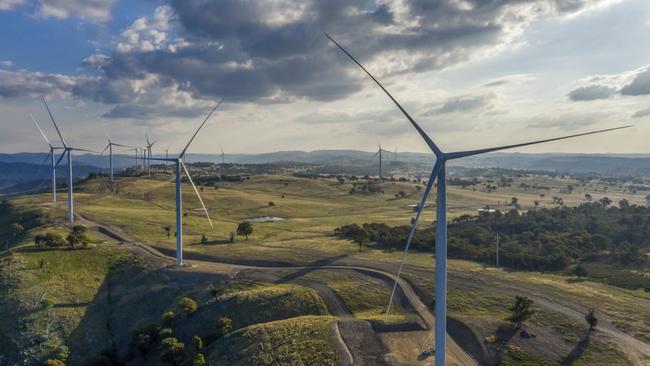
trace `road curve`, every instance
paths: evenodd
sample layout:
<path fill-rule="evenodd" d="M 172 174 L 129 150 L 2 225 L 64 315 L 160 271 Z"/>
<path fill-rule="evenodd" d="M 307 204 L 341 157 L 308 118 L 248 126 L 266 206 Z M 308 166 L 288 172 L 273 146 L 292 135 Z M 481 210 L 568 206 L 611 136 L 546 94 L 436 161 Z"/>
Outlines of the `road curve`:
<path fill-rule="evenodd" d="M 259 271 L 292 271 L 326 269 L 334 270 L 338 269 L 353 270 L 367 273 L 386 278 L 393 283 L 397 278 L 393 273 L 373 268 L 354 265 L 334 265 L 310 266 L 291 266 L 277 267 L 242 265 L 212 261 L 194 260 L 185 260 L 186 266 L 193 267 L 204 267 L 233 276 L 244 270 Z M 112 227 L 89 219 L 77 213 L 78 222 L 90 228 L 96 228 L 98 232 L 110 240 L 118 241 L 135 246 L 156 257 L 175 263 L 175 258 L 164 254 L 147 244 L 139 242 L 120 230 Z M 435 329 L 435 319 L 427 307 L 421 300 L 409 283 L 400 277 L 398 285 L 405 297 L 426 325 L 429 330 Z M 459 346 L 451 337 L 447 334 L 447 350 L 448 358 L 455 361 L 464 366 L 479 365 L 476 361 Z"/>

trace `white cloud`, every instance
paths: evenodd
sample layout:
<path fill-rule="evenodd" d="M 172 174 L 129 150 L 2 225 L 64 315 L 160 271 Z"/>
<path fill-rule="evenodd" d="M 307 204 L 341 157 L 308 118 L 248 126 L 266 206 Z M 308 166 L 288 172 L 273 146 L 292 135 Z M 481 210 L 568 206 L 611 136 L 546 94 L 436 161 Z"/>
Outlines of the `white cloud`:
<path fill-rule="evenodd" d="M 0 0 L 0 11 L 5 10 L 10 10 L 16 7 L 24 4 L 28 1 L 26 0 Z"/>
<path fill-rule="evenodd" d="M 8 60 L 1 60 L 0 63 L 0 67 L 7 68 L 13 67 L 14 65 L 14 63 L 12 61 Z"/>
<path fill-rule="evenodd" d="M 37 15 L 46 18 L 50 17 L 60 19 L 66 19 L 72 17 L 76 17 L 90 21 L 105 22 L 111 19 L 111 13 L 113 8 L 116 4 L 118 0 L 39 0 L 39 7 L 37 11 Z"/>

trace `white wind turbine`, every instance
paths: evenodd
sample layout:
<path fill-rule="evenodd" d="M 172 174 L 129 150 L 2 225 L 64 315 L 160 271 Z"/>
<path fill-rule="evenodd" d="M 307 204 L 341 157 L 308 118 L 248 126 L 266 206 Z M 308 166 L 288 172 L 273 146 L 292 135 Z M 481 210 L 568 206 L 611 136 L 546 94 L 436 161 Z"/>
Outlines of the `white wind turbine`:
<path fill-rule="evenodd" d="M 183 251 L 182 228 L 182 172 L 184 171 L 196 194 L 202 206 L 204 212 L 212 228 L 214 227 L 211 220 L 207 209 L 196 187 L 191 178 L 190 174 L 183 161 L 183 159 L 190 145 L 201 129 L 223 101 L 222 98 L 210 112 L 198 128 L 185 147 L 179 155 L 175 158 L 150 158 L 150 160 L 172 162 L 175 164 L 176 183 L 176 242 L 177 246 L 176 261 L 176 265 L 180 266 L 183 265 Z"/>
<path fill-rule="evenodd" d="M 406 243 L 405 248 L 397 274 L 397 278 L 392 290 L 387 313 L 390 311 L 398 280 L 403 268 L 404 261 L 414 234 L 420 217 L 435 180 L 437 179 L 438 183 L 437 191 L 438 195 L 435 247 L 436 252 L 435 259 L 436 284 L 435 291 L 435 366 L 442 366 L 446 364 L 446 341 L 447 265 L 447 224 L 446 215 L 447 211 L 446 196 L 446 162 L 450 160 L 502 150 L 560 140 L 610 131 L 631 127 L 625 126 L 548 139 L 490 148 L 455 152 L 443 152 L 406 111 L 375 77 L 345 49 L 329 35 L 324 35 L 342 51 L 374 81 L 391 100 L 419 133 L 436 157 L 434 165 Z"/>
<path fill-rule="evenodd" d="M 383 152 L 390 153 L 390 151 L 383 149 L 379 143 L 378 145 L 378 150 L 373 157 L 379 156 L 379 167 L 378 171 L 380 180 L 383 176 L 382 170 L 383 160 Z"/>
<path fill-rule="evenodd" d="M 106 130 L 104 130 L 108 143 L 104 150 L 103 149 L 102 154 L 107 150 L 109 150 L 109 154 L 110 176 L 110 182 L 114 182 L 114 176 L 113 171 L 114 173 L 113 154 L 113 146 L 120 147 L 129 148 L 133 148 L 132 146 L 124 145 L 112 142 L 111 138 Z"/>
<path fill-rule="evenodd" d="M 46 101 L 43 96 L 43 101 L 50 117 L 53 123 L 58 135 L 63 145 L 62 151 L 64 150 L 60 157 L 54 166 L 58 166 L 65 156 L 67 155 L 68 171 L 68 220 L 71 224 L 74 220 L 73 191 L 73 173 L 71 152 L 75 151 L 96 152 L 94 151 L 85 149 L 77 148 L 67 145 L 58 127 Z"/>
<path fill-rule="evenodd" d="M 146 161 L 147 169 L 147 173 L 149 177 L 150 175 L 150 170 L 152 154 L 152 147 L 159 141 L 157 140 L 150 142 L 150 141 L 147 134 L 145 134 L 146 140 L 147 142 L 145 150 L 145 154 L 147 162 Z"/>
<path fill-rule="evenodd" d="M 47 156 L 44 161 L 44 163 L 47 159 L 51 159 L 51 166 L 52 172 L 51 170 L 52 184 L 52 201 L 56 202 L 57 197 L 56 192 L 56 164 L 55 151 L 65 149 L 61 147 L 53 146 L 52 144 L 46 136 L 36 120 L 33 115 L 30 114 L 30 116 L 40 133 L 43 138 L 48 145 L 50 150 Z"/>

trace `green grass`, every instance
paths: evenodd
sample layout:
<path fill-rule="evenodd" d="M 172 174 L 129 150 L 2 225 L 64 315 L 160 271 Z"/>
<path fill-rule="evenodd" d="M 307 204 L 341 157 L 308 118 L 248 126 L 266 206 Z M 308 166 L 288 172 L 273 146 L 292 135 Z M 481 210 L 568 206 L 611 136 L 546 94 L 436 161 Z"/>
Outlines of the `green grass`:
<path fill-rule="evenodd" d="M 121 263 L 128 255 L 123 252 L 116 251 L 111 244 L 88 249 L 71 251 L 67 249 L 49 250 L 38 250 L 34 247 L 26 246 L 16 249 L 13 255 L 3 258 L 0 268 L 3 284 L 0 288 L 0 310 L 5 315 L 0 320 L 0 342 L 8 360 L 26 357 L 17 355 L 19 351 L 27 352 L 27 359 L 36 360 L 45 358 L 64 346 L 74 349 L 78 347 L 72 336 L 84 320 L 87 309 L 96 299 L 99 289 L 116 263 Z M 84 322 L 85 331 L 92 335 L 98 353 L 105 344 L 106 325 L 102 322 Z M 41 269 L 41 260 L 44 265 Z"/>
<path fill-rule="evenodd" d="M 241 366 L 300 365 L 338 365 L 339 359 L 332 340 L 331 329 L 334 318 L 325 316 L 318 317 L 306 316 L 268 323 L 253 325 L 232 333 L 216 342 L 205 350 L 207 360 L 215 362 L 215 365 Z"/>

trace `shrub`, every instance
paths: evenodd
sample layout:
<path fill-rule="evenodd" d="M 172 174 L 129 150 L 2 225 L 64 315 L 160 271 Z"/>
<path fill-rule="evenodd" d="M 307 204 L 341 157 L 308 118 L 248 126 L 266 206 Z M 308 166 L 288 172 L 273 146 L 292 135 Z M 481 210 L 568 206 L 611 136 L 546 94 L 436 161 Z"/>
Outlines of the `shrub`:
<path fill-rule="evenodd" d="M 186 315 L 190 315 L 194 313 L 198 309 L 198 305 L 196 301 L 188 297 L 185 297 L 180 300 L 179 304 L 183 311 Z"/>
<path fill-rule="evenodd" d="M 175 318 L 175 315 L 173 311 L 167 311 L 165 312 L 164 312 L 162 317 L 163 319 L 163 324 L 166 326 L 170 326 L 173 322 Z"/>
<path fill-rule="evenodd" d="M 204 234 L 202 234 L 201 239 L 201 244 L 205 244 L 204 245 L 208 243 L 208 239 L 206 235 Z"/>
<path fill-rule="evenodd" d="M 251 223 L 247 221 L 244 221 L 239 224 L 237 228 L 237 234 L 241 236 L 245 236 L 246 240 L 248 240 L 248 236 L 253 233 L 253 227 Z"/>
<path fill-rule="evenodd" d="M 45 366 L 65 366 L 65 364 L 63 361 L 56 359 L 49 359 L 44 362 Z"/>
<path fill-rule="evenodd" d="M 136 351 L 142 355 L 146 355 L 152 348 L 154 342 L 153 341 L 152 337 L 148 334 L 144 333 L 139 333 L 136 337 L 134 346 Z"/>
<path fill-rule="evenodd" d="M 515 296 L 515 304 L 509 309 L 513 313 L 507 318 L 512 324 L 514 329 L 518 329 L 522 327 L 523 323 L 531 317 L 535 312 L 529 309 L 533 302 L 534 301 L 525 296 Z"/>
<path fill-rule="evenodd" d="M 268 206 L 271 207 L 271 206 L 275 206 L 275 203 L 273 201 L 269 201 L 271 202 L 268 202 Z"/>
<path fill-rule="evenodd" d="M 158 333 L 160 339 L 168 338 L 172 336 L 173 332 L 172 328 L 162 328 Z"/>
<path fill-rule="evenodd" d="M 192 366 L 204 366 L 206 363 L 205 358 L 203 354 L 200 353 L 196 355 L 193 360 Z"/>
<path fill-rule="evenodd" d="M 232 319 L 228 317 L 223 317 L 218 319 L 217 324 L 217 328 L 219 336 L 224 336 L 230 332 L 232 328 Z"/>
<path fill-rule="evenodd" d="M 174 364 L 178 363 L 182 361 L 185 349 L 185 345 L 177 339 L 173 337 L 169 337 L 162 340 L 161 345 L 161 359 L 162 361 Z"/>
<path fill-rule="evenodd" d="M 192 340 L 194 344 L 194 347 L 197 353 L 201 351 L 204 347 L 204 343 L 201 337 L 200 337 L 196 335 L 192 337 Z"/>

